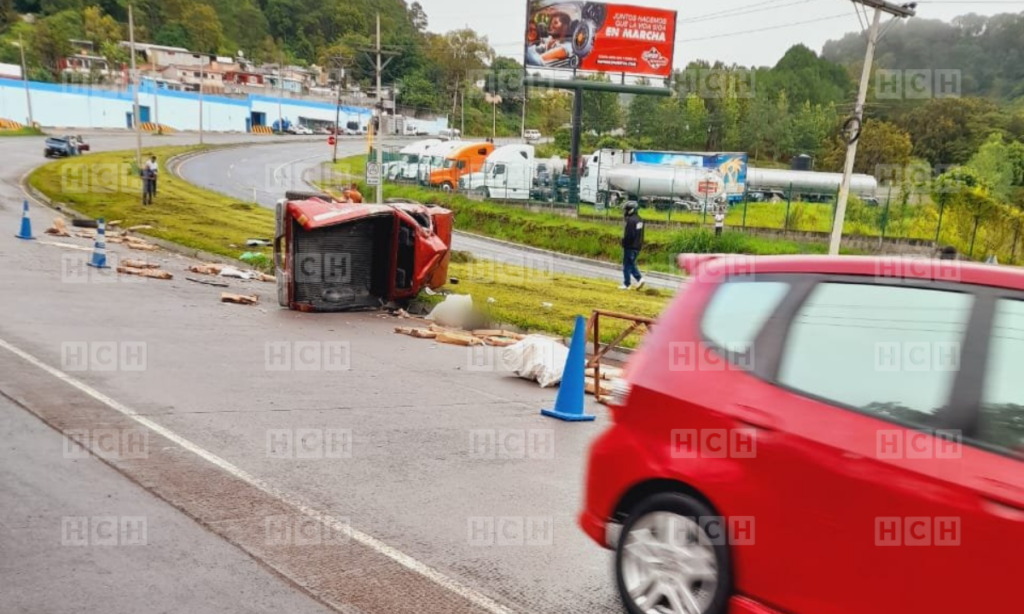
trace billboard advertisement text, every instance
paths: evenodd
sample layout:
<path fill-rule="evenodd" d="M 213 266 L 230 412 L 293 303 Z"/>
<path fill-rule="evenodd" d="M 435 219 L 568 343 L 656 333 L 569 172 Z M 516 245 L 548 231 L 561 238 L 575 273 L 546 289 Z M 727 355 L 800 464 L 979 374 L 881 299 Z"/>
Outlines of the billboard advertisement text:
<path fill-rule="evenodd" d="M 672 70 L 677 16 L 675 11 L 606 3 L 574 0 L 528 0 L 528 17 L 526 37 L 525 66 L 555 69 L 575 69 L 587 71 L 666 77 L 670 76 Z"/>

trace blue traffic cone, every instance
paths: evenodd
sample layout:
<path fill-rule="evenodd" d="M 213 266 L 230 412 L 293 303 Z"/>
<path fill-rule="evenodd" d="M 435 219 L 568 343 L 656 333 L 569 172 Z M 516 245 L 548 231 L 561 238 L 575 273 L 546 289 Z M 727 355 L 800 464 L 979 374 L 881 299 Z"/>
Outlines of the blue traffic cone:
<path fill-rule="evenodd" d="M 566 421 L 574 422 L 591 421 L 595 420 L 595 416 L 584 414 L 586 343 L 586 319 L 582 316 L 577 316 L 576 324 L 555 405 L 554 410 L 542 409 L 542 415 Z"/>
<path fill-rule="evenodd" d="M 103 218 L 97 219 L 97 232 L 92 255 L 90 262 L 87 263 L 90 267 L 102 269 L 111 268 L 107 265 L 105 235 L 105 222 Z"/>
<path fill-rule="evenodd" d="M 32 235 L 31 222 L 29 215 L 29 205 L 26 198 L 23 202 L 23 215 L 21 219 L 20 229 L 19 233 L 15 235 L 17 238 L 25 240 L 32 240 L 36 238 Z"/>

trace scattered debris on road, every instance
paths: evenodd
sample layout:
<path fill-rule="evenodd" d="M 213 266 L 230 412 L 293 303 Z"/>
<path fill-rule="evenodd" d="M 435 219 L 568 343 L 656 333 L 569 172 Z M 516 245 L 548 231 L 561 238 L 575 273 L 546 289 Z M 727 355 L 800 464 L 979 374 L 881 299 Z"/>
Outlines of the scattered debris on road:
<path fill-rule="evenodd" d="M 173 280 L 173 275 L 166 271 L 161 270 L 157 268 L 137 268 L 124 265 L 117 266 L 117 271 L 122 274 L 133 275 L 152 279 L 169 280 Z"/>
<path fill-rule="evenodd" d="M 161 268 L 161 265 L 157 263 L 153 263 L 145 261 L 137 260 L 124 260 L 121 264 L 126 267 L 138 269 L 157 269 Z"/>
<path fill-rule="evenodd" d="M 208 263 L 209 264 L 195 265 L 189 266 L 188 271 L 204 275 L 219 276 L 223 277 L 274 283 L 276 279 L 275 277 L 255 270 L 248 271 L 244 271 L 233 266 Z"/>
<path fill-rule="evenodd" d="M 395 327 L 396 333 L 424 339 L 434 339 L 441 343 L 464 346 L 486 345 L 498 347 L 506 347 L 512 345 L 525 338 L 525 335 L 505 330 L 476 330 L 470 331 L 433 324 L 428 328 L 406 327 Z"/>
<path fill-rule="evenodd" d="M 221 302 L 243 305 L 253 305 L 258 304 L 258 295 L 250 295 L 252 296 L 234 294 L 225 292 L 221 296 Z"/>
<path fill-rule="evenodd" d="M 71 237 L 71 235 L 67 229 L 66 223 L 63 217 L 55 218 L 51 227 L 44 231 L 44 234 L 52 235 L 62 237 Z"/>
<path fill-rule="evenodd" d="M 215 287 L 226 288 L 230 287 L 230 284 L 226 283 L 209 280 L 203 280 L 195 278 L 187 277 L 185 279 L 188 281 L 201 284 Z"/>

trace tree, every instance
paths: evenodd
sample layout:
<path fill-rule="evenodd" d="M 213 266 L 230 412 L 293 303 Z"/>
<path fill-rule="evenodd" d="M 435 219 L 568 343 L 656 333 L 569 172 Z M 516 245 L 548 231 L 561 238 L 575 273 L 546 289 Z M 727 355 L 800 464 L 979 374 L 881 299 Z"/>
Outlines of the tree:
<path fill-rule="evenodd" d="M 995 198 L 1004 203 L 1010 202 L 1013 196 L 1014 186 L 1018 171 L 1010 149 L 1000 134 L 992 134 L 971 159 L 967 166 L 974 170 L 981 183 L 987 187 Z"/>
<path fill-rule="evenodd" d="M 113 17 L 104 14 L 98 6 L 86 7 L 82 12 L 83 31 L 86 39 L 92 41 L 96 48 L 102 47 L 104 43 L 112 41 L 116 43 L 123 40 L 123 28 Z"/>
<path fill-rule="evenodd" d="M 213 8 L 205 4 L 193 3 L 185 17 L 182 23 L 190 34 L 191 42 L 190 50 L 209 53 L 216 52 L 220 47 L 223 31 L 219 17 Z"/>
<path fill-rule="evenodd" d="M 18 15 L 15 9 L 13 0 L 0 0 L 0 32 L 6 31 L 12 24 L 16 23 L 19 19 Z"/>
<path fill-rule="evenodd" d="M 70 39 L 79 38 L 83 35 L 82 30 L 81 16 L 73 11 L 64 11 L 39 20 L 35 26 L 32 44 L 33 50 L 42 66 L 56 79 L 60 73 L 60 61 L 73 52 Z"/>
<path fill-rule="evenodd" d="M 156 33 L 154 39 L 156 44 L 175 47 L 181 47 L 188 48 L 191 43 L 191 38 L 185 26 L 179 22 L 173 22 L 163 25 Z"/>
<path fill-rule="evenodd" d="M 413 1 L 410 7 L 410 17 L 413 25 L 418 32 L 425 32 L 428 26 L 428 18 L 422 6 L 419 2 Z"/>
<path fill-rule="evenodd" d="M 856 173 L 873 175 L 882 180 L 898 180 L 904 176 L 906 168 L 910 164 L 913 145 L 909 134 L 892 123 L 871 119 L 867 119 L 864 125 L 858 146 L 858 152 L 854 167 Z M 847 146 L 845 140 L 840 136 L 836 136 L 830 149 L 824 157 L 823 166 L 826 170 L 839 171 L 845 166 Z"/>
<path fill-rule="evenodd" d="M 593 131 L 600 135 L 611 131 L 621 126 L 622 120 L 622 112 L 618 99 L 618 94 L 614 92 L 594 91 L 587 90 L 575 95 L 583 95 L 582 128 L 586 132 Z M 606 76 L 600 75 L 592 78 L 596 81 L 610 81 Z"/>
<path fill-rule="evenodd" d="M 913 109 L 901 123 L 901 127 L 914 136 L 914 154 L 927 160 L 934 166 L 966 163 L 991 131 L 991 124 L 986 116 L 997 109 L 991 101 L 974 98 L 934 98 Z"/>
<path fill-rule="evenodd" d="M 637 141 L 652 140 L 658 130 L 655 118 L 658 112 L 659 100 L 655 97 L 650 95 L 638 94 L 631 100 L 627 111 L 625 128 L 627 136 Z"/>
<path fill-rule="evenodd" d="M 834 106 L 811 105 L 807 100 L 799 109 L 792 120 L 793 146 L 789 153 L 793 155 L 806 154 L 819 158 L 827 149 L 829 138 L 835 131 L 837 126 L 837 114 Z"/>

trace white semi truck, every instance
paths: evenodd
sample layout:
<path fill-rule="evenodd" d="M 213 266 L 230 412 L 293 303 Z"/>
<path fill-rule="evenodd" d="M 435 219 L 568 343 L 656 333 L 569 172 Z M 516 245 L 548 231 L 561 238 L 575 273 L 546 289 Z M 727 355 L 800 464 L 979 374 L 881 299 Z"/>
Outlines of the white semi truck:
<path fill-rule="evenodd" d="M 388 178 L 393 181 L 414 181 L 417 177 L 417 171 L 421 157 L 432 147 L 441 143 L 440 139 L 426 139 L 414 142 L 401 149 L 399 153 L 400 159 L 387 164 L 384 170 Z"/>

